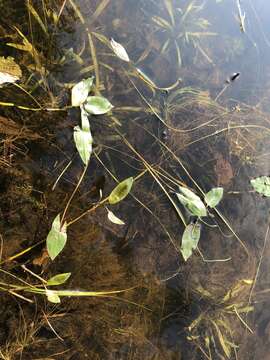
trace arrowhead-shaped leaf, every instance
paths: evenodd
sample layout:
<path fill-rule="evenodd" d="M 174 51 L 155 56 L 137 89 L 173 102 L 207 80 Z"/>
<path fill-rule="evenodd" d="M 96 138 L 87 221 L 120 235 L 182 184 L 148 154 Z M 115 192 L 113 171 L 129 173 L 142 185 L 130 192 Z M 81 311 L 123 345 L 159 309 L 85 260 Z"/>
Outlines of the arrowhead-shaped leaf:
<path fill-rule="evenodd" d="M 218 205 L 218 204 L 221 200 L 223 196 L 223 193 L 224 191 L 222 187 L 218 187 L 212 189 L 206 194 L 204 199 L 206 204 L 210 207 L 213 208 Z"/>
<path fill-rule="evenodd" d="M 185 229 L 185 230 L 182 237 L 181 252 L 185 261 L 191 256 L 193 251 L 197 248 L 200 237 L 201 229 L 201 225 L 199 224 L 189 224 Z"/>
<path fill-rule="evenodd" d="M 93 140 L 92 135 L 90 129 L 90 125 L 87 130 L 86 123 L 86 119 L 84 119 L 84 129 L 82 129 L 78 126 L 75 126 L 73 135 L 75 144 L 81 158 L 84 164 L 87 165 L 89 161 L 92 151 L 92 146 Z M 88 124 L 89 126 L 89 121 Z"/>
<path fill-rule="evenodd" d="M 200 197 L 195 194 L 190 190 L 184 187 L 179 187 L 181 194 L 177 193 L 176 194 L 180 202 L 190 211 L 192 215 L 196 216 L 201 217 L 207 216 L 207 210 L 204 204 L 200 198 Z"/>
<path fill-rule="evenodd" d="M 86 101 L 84 108 L 89 114 L 98 115 L 105 114 L 110 111 L 113 107 L 113 106 L 106 98 L 99 96 L 89 96 Z"/>
<path fill-rule="evenodd" d="M 46 240 L 47 250 L 49 255 L 52 260 L 54 260 L 63 249 L 65 246 L 67 240 L 66 225 L 65 223 L 61 228 L 60 214 L 58 214 L 54 220 L 50 231 L 48 235 Z"/>
<path fill-rule="evenodd" d="M 85 79 L 76 84 L 72 89 L 71 96 L 71 100 L 72 106 L 76 107 L 79 106 L 84 103 L 87 98 L 90 91 L 93 85 L 93 83 L 94 77 L 89 77 L 91 78 Z"/>
<path fill-rule="evenodd" d="M 61 273 L 63 274 L 59 274 L 52 277 L 47 281 L 47 286 L 51 286 L 60 285 L 66 282 L 70 276 L 72 274 L 70 273 Z"/>
<path fill-rule="evenodd" d="M 108 200 L 110 204 L 115 204 L 123 200 L 129 193 L 132 187 L 133 183 L 133 177 L 130 177 L 119 183 L 111 193 Z"/>
<path fill-rule="evenodd" d="M 264 176 L 260 177 L 253 179 L 250 181 L 252 186 L 253 186 L 254 190 L 263 195 L 267 197 L 270 197 L 270 177 L 268 176 Z"/>

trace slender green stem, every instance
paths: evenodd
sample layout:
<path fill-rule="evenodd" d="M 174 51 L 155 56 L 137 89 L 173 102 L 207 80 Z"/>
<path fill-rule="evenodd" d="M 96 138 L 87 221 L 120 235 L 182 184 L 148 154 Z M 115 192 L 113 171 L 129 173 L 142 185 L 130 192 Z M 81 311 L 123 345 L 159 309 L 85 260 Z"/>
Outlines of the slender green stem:
<path fill-rule="evenodd" d="M 71 202 L 73 199 L 83 179 L 85 175 L 88 168 L 88 167 L 89 162 L 84 168 L 84 169 L 76 186 L 67 203 L 63 212 L 62 218 L 61 221 L 61 226 L 63 226 L 65 219 L 66 214 Z"/>

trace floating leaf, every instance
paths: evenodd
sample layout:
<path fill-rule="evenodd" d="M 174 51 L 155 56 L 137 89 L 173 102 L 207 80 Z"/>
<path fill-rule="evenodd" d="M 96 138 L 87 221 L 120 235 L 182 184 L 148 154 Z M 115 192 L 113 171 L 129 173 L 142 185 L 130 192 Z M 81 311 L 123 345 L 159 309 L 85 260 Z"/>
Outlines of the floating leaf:
<path fill-rule="evenodd" d="M 207 210 L 204 204 L 200 198 L 190 190 L 184 187 L 179 187 L 179 189 L 182 194 L 176 193 L 177 196 L 180 202 L 190 211 L 192 215 L 196 216 L 201 217 L 207 216 Z"/>
<path fill-rule="evenodd" d="M 59 303 L 61 302 L 60 298 L 54 291 L 50 290 L 47 289 L 46 291 L 46 295 L 49 302 L 55 303 Z"/>
<path fill-rule="evenodd" d="M 128 55 L 125 49 L 121 44 L 117 42 L 113 39 L 111 39 L 110 43 L 114 52 L 117 57 L 124 61 L 129 62 L 130 62 L 129 56 Z"/>
<path fill-rule="evenodd" d="M 111 193 L 108 200 L 110 204 L 115 204 L 123 200 L 129 193 L 132 187 L 133 183 L 133 177 L 129 177 L 117 185 L 113 191 Z"/>
<path fill-rule="evenodd" d="M 89 114 L 98 115 L 104 114 L 110 111 L 113 107 L 113 106 L 106 98 L 99 96 L 89 96 L 86 101 L 84 108 Z"/>
<path fill-rule="evenodd" d="M 63 274 L 59 274 L 52 277 L 47 281 L 47 285 L 50 286 L 60 285 L 66 282 L 70 276 L 72 274 L 70 273 L 61 273 Z"/>
<path fill-rule="evenodd" d="M 260 177 L 253 179 L 250 181 L 252 186 L 253 186 L 254 190 L 263 195 L 267 197 L 270 197 L 270 177 L 266 176 L 261 176 L 263 177 Z"/>
<path fill-rule="evenodd" d="M 71 102 L 72 106 L 76 107 L 79 106 L 84 103 L 87 98 L 90 91 L 93 85 L 94 76 L 83 80 L 78 83 L 72 88 L 71 97 Z"/>
<path fill-rule="evenodd" d="M 53 261 L 57 256 L 63 249 L 65 246 L 67 238 L 66 227 L 66 222 L 61 228 L 60 214 L 58 214 L 54 220 L 50 231 L 48 235 L 46 241 L 48 254 Z"/>
<path fill-rule="evenodd" d="M 192 255 L 192 251 L 196 249 L 200 238 L 201 229 L 201 225 L 199 224 L 189 224 L 185 229 L 185 230 L 182 237 L 181 252 L 185 261 Z"/>
<path fill-rule="evenodd" d="M 0 86 L 5 83 L 13 83 L 17 81 L 21 78 L 22 74 L 22 72 L 20 66 L 16 63 L 12 57 L 0 57 Z"/>
<path fill-rule="evenodd" d="M 87 165 L 89 161 L 92 151 L 92 146 L 93 140 L 90 128 L 89 120 L 88 119 L 82 111 L 82 129 L 78 126 L 74 126 L 74 133 L 73 133 L 75 145 L 84 164 Z"/>
<path fill-rule="evenodd" d="M 115 215 L 114 214 L 113 212 L 107 209 L 108 213 L 108 219 L 113 223 L 119 225 L 125 225 L 125 223 Z"/>
<path fill-rule="evenodd" d="M 224 191 L 222 187 L 218 187 L 212 189 L 206 194 L 204 199 L 206 204 L 210 207 L 213 208 L 218 205 L 218 204 L 221 200 L 223 196 L 223 193 Z"/>

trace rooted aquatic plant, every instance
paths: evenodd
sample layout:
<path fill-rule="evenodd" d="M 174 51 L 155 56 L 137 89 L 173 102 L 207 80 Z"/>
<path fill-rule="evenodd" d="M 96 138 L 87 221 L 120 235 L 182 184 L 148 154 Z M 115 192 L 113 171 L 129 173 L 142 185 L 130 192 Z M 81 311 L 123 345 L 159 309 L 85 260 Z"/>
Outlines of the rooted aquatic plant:
<path fill-rule="evenodd" d="M 244 279 L 237 282 L 223 297 L 219 297 L 202 286 L 200 285 L 195 288 L 195 291 L 199 296 L 204 306 L 199 315 L 192 322 L 188 327 L 188 334 L 187 338 L 197 346 L 207 358 L 213 359 L 214 354 L 220 357 L 225 355 L 227 359 L 231 359 L 237 348 L 234 337 L 235 335 L 232 321 L 239 320 L 239 323 L 250 332 L 253 332 L 243 318 L 243 316 L 254 310 L 252 306 L 247 304 L 242 298 L 248 291 L 254 282 L 249 279 Z"/>
<path fill-rule="evenodd" d="M 191 223 L 188 225 L 186 227 L 182 237 L 181 252 L 185 261 L 192 255 L 193 250 L 196 250 L 200 238 L 201 230 L 200 218 L 208 216 L 207 206 L 210 208 L 215 208 L 221 200 L 223 196 L 223 188 L 214 188 L 207 193 L 204 197 L 204 203 L 199 196 L 189 189 L 185 187 L 179 186 L 180 193 L 176 193 L 178 199 L 181 203 L 191 215 L 197 217 L 196 223 Z"/>
<path fill-rule="evenodd" d="M 162 36 L 165 32 L 167 38 L 161 48 L 161 53 L 166 53 L 173 47 L 176 53 L 177 61 L 179 68 L 182 64 L 182 53 L 184 46 L 191 44 L 193 48 L 198 49 L 203 56 L 210 62 L 213 62 L 202 47 L 200 43 L 201 38 L 206 37 L 213 36 L 217 33 L 206 31 L 210 25 L 207 19 L 201 18 L 198 13 L 203 9 L 204 4 L 198 5 L 196 1 L 190 1 L 185 8 L 180 7 L 174 8 L 172 0 L 164 0 L 164 4 L 168 15 L 166 19 L 159 16 L 152 17 L 153 22 L 157 25 Z"/>

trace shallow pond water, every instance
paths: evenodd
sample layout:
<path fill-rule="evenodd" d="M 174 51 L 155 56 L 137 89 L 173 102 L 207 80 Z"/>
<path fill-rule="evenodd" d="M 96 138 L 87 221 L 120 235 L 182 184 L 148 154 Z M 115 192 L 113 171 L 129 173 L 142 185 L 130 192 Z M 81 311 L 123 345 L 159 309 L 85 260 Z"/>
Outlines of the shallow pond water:
<path fill-rule="evenodd" d="M 270 342 L 269 279 L 269 199 L 254 191 L 249 180 L 262 176 L 269 176 L 270 32 L 268 25 L 270 6 L 266 0 L 205 0 L 62 0 L 0 1 L 1 19 L 0 26 L 0 77 L 9 74 L 11 69 L 2 61 L 9 56 L 21 67 L 22 75 L 16 84 L 6 83 L 0 89 L 0 215 L 0 359 L 105 359 L 111 360 L 190 359 L 268 359 Z M 114 107 L 108 113 L 89 117 L 93 139 L 93 152 L 83 178 L 84 167 L 73 141 L 73 128 L 80 123 L 80 108 L 71 107 L 71 89 L 77 82 L 94 75 L 93 95 L 106 97 Z M 176 196 L 179 186 L 187 187 L 203 199 L 205 193 L 216 187 L 223 187 L 223 200 L 202 219 L 195 217 L 181 205 Z M 71 276 L 66 283 L 53 289 L 70 289 L 74 294 L 85 291 L 125 291 L 104 296 L 61 296 L 61 304 L 50 303 L 44 294 L 33 293 L 33 289 L 46 289 L 46 280 L 56 274 L 69 272 Z M 52 262 L 46 248 L 46 237 L 57 214 L 63 215 L 67 225 L 67 243 L 62 253 Z M 182 256 L 181 245 L 185 225 L 200 222 L 201 235 L 198 245 L 186 262 Z M 129 177 L 136 178 L 130 194 L 115 206 L 101 201 L 109 195 L 118 182 Z M 125 62 L 114 54 L 110 42 L 112 38 L 126 49 L 131 61 Z M 108 209 L 126 224 L 114 224 L 108 220 Z"/>

